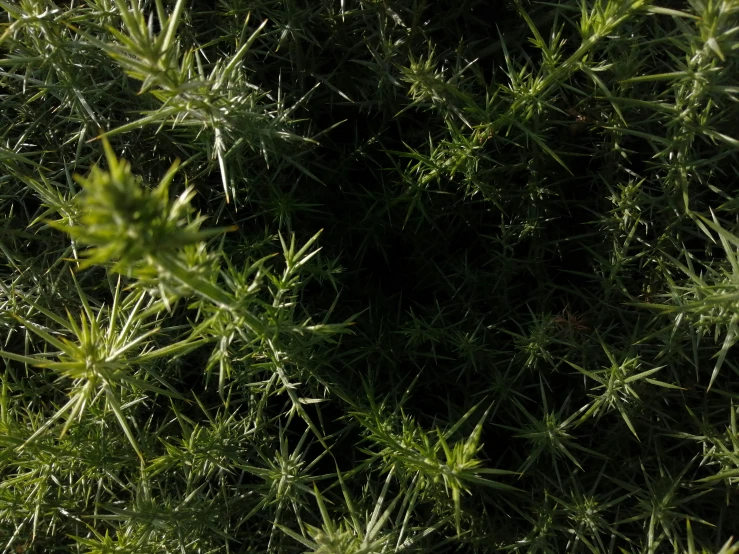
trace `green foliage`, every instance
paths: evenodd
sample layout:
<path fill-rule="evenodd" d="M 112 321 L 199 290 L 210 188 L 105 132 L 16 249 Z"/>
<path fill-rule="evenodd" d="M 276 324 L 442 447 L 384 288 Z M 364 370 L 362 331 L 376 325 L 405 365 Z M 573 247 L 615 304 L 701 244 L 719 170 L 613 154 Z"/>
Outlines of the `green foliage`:
<path fill-rule="evenodd" d="M 378 554 L 391 552 L 636 553 L 739 553 L 739 451 L 736 343 L 739 338 L 739 3 L 735 0 L 559 0 L 555 2 L 450 0 L 0 0 L 0 544 L 4 552 L 145 553 L 149 552 Z"/>

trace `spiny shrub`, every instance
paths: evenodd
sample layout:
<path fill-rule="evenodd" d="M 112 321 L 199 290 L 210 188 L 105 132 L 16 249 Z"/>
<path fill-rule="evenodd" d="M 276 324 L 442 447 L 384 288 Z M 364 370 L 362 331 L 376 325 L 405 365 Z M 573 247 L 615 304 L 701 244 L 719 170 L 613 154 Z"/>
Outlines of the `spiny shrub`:
<path fill-rule="evenodd" d="M 732 536 L 739 532 L 738 342 L 739 336 L 739 4 L 736 0 L 435 0 L 0 0 L 0 542 L 3 552 L 373 554 L 402 552 L 550 554 L 581 553 L 737 553 Z"/>

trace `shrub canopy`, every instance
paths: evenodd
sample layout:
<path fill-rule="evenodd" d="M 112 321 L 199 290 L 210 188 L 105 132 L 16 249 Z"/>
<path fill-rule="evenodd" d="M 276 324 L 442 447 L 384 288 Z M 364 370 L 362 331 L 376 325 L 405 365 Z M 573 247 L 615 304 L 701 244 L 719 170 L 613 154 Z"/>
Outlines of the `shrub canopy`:
<path fill-rule="evenodd" d="M 0 0 L 0 521 L 2 552 L 372 554 L 401 552 L 553 554 L 582 553 L 735 553 L 730 536 L 739 530 L 738 338 L 739 334 L 739 2 L 735 0 L 559 0 L 555 2 L 454 0 Z"/>

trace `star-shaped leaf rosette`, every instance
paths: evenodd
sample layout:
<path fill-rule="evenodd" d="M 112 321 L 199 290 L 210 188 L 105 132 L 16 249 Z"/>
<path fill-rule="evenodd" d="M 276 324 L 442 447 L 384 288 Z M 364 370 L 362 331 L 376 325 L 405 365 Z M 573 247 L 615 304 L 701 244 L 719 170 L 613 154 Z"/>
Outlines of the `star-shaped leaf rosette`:
<path fill-rule="evenodd" d="M 190 203 L 196 193 L 191 185 L 175 198 L 170 198 L 170 186 L 179 168 L 179 160 L 175 161 L 155 188 L 147 187 L 141 178 L 133 173 L 129 163 L 118 159 L 108 141 L 103 138 L 103 143 L 108 170 L 93 166 L 87 177 L 75 175 L 75 180 L 83 189 L 75 199 L 77 217 L 70 223 L 58 221 L 50 224 L 68 233 L 75 242 L 89 247 L 79 253 L 79 268 L 83 269 L 94 265 L 107 266 L 111 271 L 157 284 L 164 298 L 186 295 L 188 290 L 210 297 L 209 283 L 218 270 L 218 263 L 205 247 L 204 241 L 232 228 L 199 229 L 206 217 L 195 213 Z"/>

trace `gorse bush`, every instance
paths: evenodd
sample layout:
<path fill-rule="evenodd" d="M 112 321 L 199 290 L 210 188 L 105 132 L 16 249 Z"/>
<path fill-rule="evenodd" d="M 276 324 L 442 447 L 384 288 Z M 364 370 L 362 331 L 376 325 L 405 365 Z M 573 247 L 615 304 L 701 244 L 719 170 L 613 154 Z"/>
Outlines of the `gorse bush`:
<path fill-rule="evenodd" d="M 734 553 L 739 524 L 739 368 L 735 345 L 739 337 L 739 2 L 732 0 L 405 1 L 401 0 L 0 0 L 0 377 L 0 544 L 5 552 L 145 553 L 149 552 L 378 554 L 394 552 L 631 553 Z"/>

